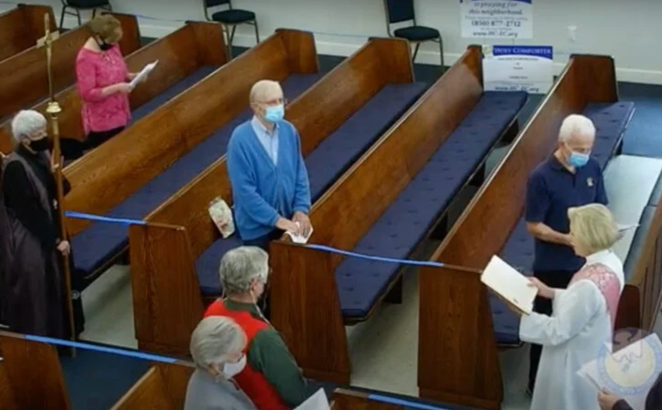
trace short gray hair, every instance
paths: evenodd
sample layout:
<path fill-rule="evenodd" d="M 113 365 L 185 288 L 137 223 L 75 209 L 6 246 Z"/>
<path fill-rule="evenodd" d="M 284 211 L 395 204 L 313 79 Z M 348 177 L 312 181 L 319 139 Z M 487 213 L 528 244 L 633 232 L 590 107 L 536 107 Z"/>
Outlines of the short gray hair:
<path fill-rule="evenodd" d="M 570 231 L 574 240 L 586 251 L 590 254 L 611 248 L 618 240 L 619 234 L 617 225 L 612 214 L 608 208 L 601 204 L 596 203 L 578 207 L 573 207 L 568 210 L 568 215 L 570 223 Z"/>
<path fill-rule="evenodd" d="M 47 126 L 46 117 L 37 111 L 31 110 L 21 110 L 13 119 L 11 125 L 14 139 L 19 142 L 22 137 L 26 137 Z"/>
<path fill-rule="evenodd" d="M 592 121 L 583 115 L 573 114 L 566 117 L 563 121 L 559 130 L 558 139 L 563 142 L 570 140 L 572 136 L 577 134 L 595 137 L 596 130 Z"/>
<path fill-rule="evenodd" d="M 229 251 L 221 259 L 219 272 L 220 274 L 220 280 L 226 293 L 231 294 L 240 294 L 248 292 L 252 281 L 256 279 L 263 282 L 267 281 L 269 269 L 268 266 L 268 255 L 262 248 L 247 246 L 243 246 Z"/>
<path fill-rule="evenodd" d="M 204 369 L 225 363 L 229 354 L 243 351 L 247 343 L 247 336 L 237 323 L 229 317 L 217 316 L 210 316 L 201 321 L 193 332 L 191 337 L 190 346 L 190 351 L 195 364 L 199 367 Z"/>
<path fill-rule="evenodd" d="M 267 80 L 260 80 L 252 86 L 250 93 L 250 104 L 258 101 L 262 101 L 269 95 L 277 91 L 281 94 L 283 93 L 282 89 L 280 85 L 277 81 Z"/>

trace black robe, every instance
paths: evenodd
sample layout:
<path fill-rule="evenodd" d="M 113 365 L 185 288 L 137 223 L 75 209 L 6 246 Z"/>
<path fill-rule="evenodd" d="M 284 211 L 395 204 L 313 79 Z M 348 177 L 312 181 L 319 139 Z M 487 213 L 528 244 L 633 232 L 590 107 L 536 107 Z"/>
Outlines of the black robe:
<path fill-rule="evenodd" d="M 71 331 L 67 317 L 65 285 L 61 253 L 55 248 L 59 238 L 59 214 L 56 208 L 56 187 L 54 178 L 51 173 L 49 157 L 43 153 L 33 154 L 20 145 L 14 153 L 4 159 L 0 190 L 0 322 L 17 332 L 64 338 L 70 337 Z"/>

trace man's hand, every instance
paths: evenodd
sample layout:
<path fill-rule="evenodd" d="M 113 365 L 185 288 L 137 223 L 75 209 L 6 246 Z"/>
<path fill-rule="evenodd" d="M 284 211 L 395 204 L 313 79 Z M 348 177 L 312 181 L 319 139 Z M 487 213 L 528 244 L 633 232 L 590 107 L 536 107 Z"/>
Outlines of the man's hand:
<path fill-rule="evenodd" d="M 603 390 L 598 393 L 598 403 L 601 410 L 612 410 L 616 404 L 620 399 L 620 398 L 604 390 Z"/>
<path fill-rule="evenodd" d="M 70 243 L 67 241 L 61 241 L 57 244 L 57 248 L 65 257 L 68 256 L 69 256 L 71 250 Z"/>
<path fill-rule="evenodd" d="M 300 233 L 300 225 L 298 225 L 294 222 L 289 220 L 282 217 L 280 217 L 277 222 L 276 225 L 277 228 L 286 232 L 290 232 L 295 235 L 299 235 Z"/>
<path fill-rule="evenodd" d="M 298 223 L 299 225 L 301 234 L 305 237 L 309 236 L 312 230 L 312 226 L 308 215 L 302 212 L 296 211 L 293 217 L 293 222 Z"/>
<path fill-rule="evenodd" d="M 530 282 L 529 287 L 536 287 L 538 290 L 538 296 L 548 299 L 553 299 L 555 294 L 554 290 L 546 285 L 538 279 L 534 277 L 529 278 Z"/>

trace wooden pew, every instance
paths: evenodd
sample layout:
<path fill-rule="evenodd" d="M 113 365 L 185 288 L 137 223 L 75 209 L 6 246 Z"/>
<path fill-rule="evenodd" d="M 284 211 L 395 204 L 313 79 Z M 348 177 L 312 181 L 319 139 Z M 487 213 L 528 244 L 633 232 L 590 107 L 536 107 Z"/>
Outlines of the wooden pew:
<path fill-rule="evenodd" d="M 47 97 L 49 92 L 48 77 L 46 62 L 46 50 L 42 47 L 34 46 L 0 62 L 0 119 L 12 115 L 21 108 L 28 107 Z M 87 26 L 81 26 L 63 34 L 53 42 L 53 70 L 54 89 L 57 93 L 75 82 L 75 62 L 78 51 L 89 37 L 90 32 Z M 137 19 L 133 16 L 124 14 L 112 13 L 121 23 L 124 34 L 120 42 L 120 47 L 125 54 L 129 54 L 140 48 L 140 35 Z"/>
<path fill-rule="evenodd" d="M 469 48 L 453 67 L 447 71 L 407 113 L 313 206 L 310 217 L 315 230 L 309 242 L 351 251 L 382 216 L 442 145 L 451 138 L 469 114 L 483 97 L 482 78 L 482 58 L 480 47 L 473 46 Z M 289 243 L 283 240 L 271 242 L 271 321 L 284 337 L 306 375 L 315 379 L 347 384 L 350 380 L 351 368 L 344 325 L 369 318 L 382 301 L 399 301 L 401 289 L 402 271 L 397 272 L 389 283 L 384 285 L 368 313 L 361 318 L 346 320 L 342 313 L 335 269 L 345 260 L 338 255 Z M 448 207 L 436 213 L 431 230 L 446 217 Z M 476 168 L 472 168 L 473 176 L 478 176 L 485 159 L 483 156 Z M 445 145 L 443 151 L 460 155 L 462 151 L 456 151 L 453 145 Z M 457 181 L 466 186 L 470 179 Z M 508 129 L 512 130 L 516 123 L 512 121 Z M 442 182 L 448 176 L 439 175 Z M 422 228 L 428 229 L 427 221 Z"/>
<path fill-rule="evenodd" d="M 159 66 L 151 73 L 148 81 L 138 86 L 130 95 L 131 110 L 137 109 L 205 66 L 219 67 L 226 63 L 225 47 L 220 25 L 216 23 L 204 22 L 188 22 L 184 27 L 143 47 L 126 56 L 125 60 L 131 72 L 139 72 L 146 64 L 159 59 Z M 70 138 L 82 141 L 85 140 L 81 116 L 81 102 L 76 85 L 72 85 L 55 96 L 63 111 L 59 117 L 60 135 L 64 138 Z M 0 151 L 8 153 L 12 148 L 11 118 L 0 125 Z M 45 114 L 48 99 L 32 107 Z"/>
<path fill-rule="evenodd" d="M 480 272 L 492 256 L 500 252 L 521 215 L 525 201 L 526 182 L 531 170 L 552 153 L 557 142 L 558 129 L 562 120 L 569 114 L 581 112 L 588 102 L 618 102 L 617 88 L 613 60 L 609 57 L 576 55 L 571 57 L 569 63 L 537 110 L 514 142 L 509 152 L 475 196 L 430 260 L 458 266 L 445 268 L 425 267 L 420 269 L 420 308 L 418 382 L 420 396 L 449 403 L 486 409 L 499 409 L 503 398 L 503 385 L 488 293 L 480 281 Z"/>
<path fill-rule="evenodd" d="M 316 51 L 312 34 L 300 31 L 279 29 L 274 35 L 219 69 L 205 79 L 143 118 L 114 138 L 70 165 L 63 172 L 73 187 L 66 198 L 66 209 L 103 215 L 131 196 L 213 134 L 247 109 L 250 88 L 256 81 L 267 78 L 282 80 L 295 74 L 315 75 L 318 71 Z M 74 255 L 76 255 L 76 235 L 89 226 L 89 221 L 68 219 L 67 224 L 74 243 Z M 121 250 L 102 266 L 89 274 L 88 279 L 96 277 L 122 255 Z"/>
<path fill-rule="evenodd" d="M 211 300 L 203 300 L 197 276 L 196 261 L 205 250 L 220 237 L 208 214 L 208 203 L 220 195 L 231 205 L 231 190 L 226 167 L 226 160 L 223 156 L 161 206 L 145 218 L 147 226 L 130 226 L 130 251 L 132 258 L 132 280 L 136 334 L 140 348 L 159 352 L 183 354 L 187 353 L 190 334 L 202 317 L 204 306 Z M 300 134 L 303 157 L 307 156 L 348 118 L 388 84 L 411 83 L 414 79 L 406 43 L 391 39 L 373 39 L 360 50 L 342 63 L 287 107 L 287 119 L 296 126 Z"/>
<path fill-rule="evenodd" d="M 49 6 L 20 4 L 15 8 L 0 15 L 0 62 L 35 45 L 40 38 L 44 37 L 45 33 L 44 15 L 49 15 L 50 28 L 51 32 L 55 32 L 57 28 L 52 8 Z"/>
<path fill-rule="evenodd" d="M 23 336 L 7 332 L 0 332 L 0 355 L 3 359 L 0 363 L 0 405 L 3 410 L 18 410 L 33 409 L 56 410 L 67 410 L 71 409 L 64 379 L 63 379 L 59 358 L 55 348 L 47 344 L 26 340 Z"/>
<path fill-rule="evenodd" d="M 156 410 L 180 410 L 184 408 L 185 397 L 189 379 L 195 369 L 192 365 L 155 363 L 137 383 L 113 406 L 111 410 L 141 410 L 145 409 Z"/>
<path fill-rule="evenodd" d="M 404 406 L 384 402 L 371 399 L 369 393 L 362 392 L 339 388 L 334 391 L 332 400 L 333 400 L 331 408 L 333 410 L 407 410 Z"/>

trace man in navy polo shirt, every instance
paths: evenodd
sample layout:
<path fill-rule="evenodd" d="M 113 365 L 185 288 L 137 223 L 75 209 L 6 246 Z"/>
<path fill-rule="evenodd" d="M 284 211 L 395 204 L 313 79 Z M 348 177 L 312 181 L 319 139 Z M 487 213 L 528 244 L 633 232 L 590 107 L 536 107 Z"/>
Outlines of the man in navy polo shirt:
<path fill-rule="evenodd" d="M 574 254 L 569 233 L 568 208 L 594 203 L 607 204 L 608 200 L 605 190 L 600 165 L 590 157 L 595 138 L 595 128 L 590 119 L 580 115 L 569 115 L 560 126 L 557 148 L 551 157 L 537 167 L 529 177 L 527 188 L 526 211 L 527 230 L 535 237 L 535 257 L 533 269 L 534 276 L 549 286 L 556 288 L 566 288 L 572 277 L 584 264 L 585 259 Z M 528 392 L 533 392 L 542 347 L 538 345 L 531 345 Z M 537 298 L 534 307 L 536 312 L 552 315 L 552 300 Z"/>

